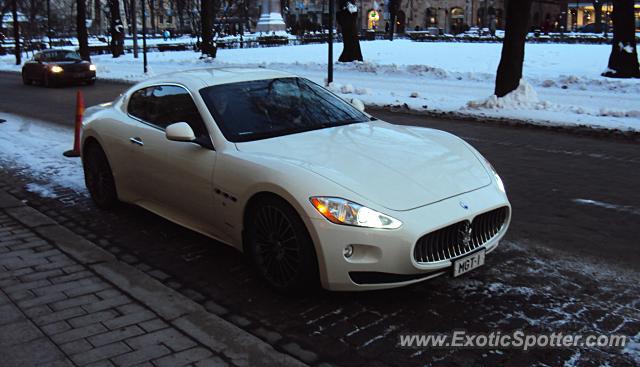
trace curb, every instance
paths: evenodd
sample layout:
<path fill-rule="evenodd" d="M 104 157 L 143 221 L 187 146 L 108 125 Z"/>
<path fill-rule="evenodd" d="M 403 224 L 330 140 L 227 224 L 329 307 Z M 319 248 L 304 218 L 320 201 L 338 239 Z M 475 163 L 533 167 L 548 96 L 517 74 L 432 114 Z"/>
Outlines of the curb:
<path fill-rule="evenodd" d="M 56 246 L 73 259 L 87 267 L 125 293 L 150 309 L 169 324 L 212 350 L 225 356 L 238 366 L 266 365 L 289 366 L 308 366 L 291 356 L 277 351 L 270 344 L 212 313 L 207 312 L 202 306 L 135 268 L 119 261 L 111 254 L 89 241 L 75 234 L 40 212 L 30 207 L 4 191 L 0 189 L 0 209 L 16 220 Z"/>

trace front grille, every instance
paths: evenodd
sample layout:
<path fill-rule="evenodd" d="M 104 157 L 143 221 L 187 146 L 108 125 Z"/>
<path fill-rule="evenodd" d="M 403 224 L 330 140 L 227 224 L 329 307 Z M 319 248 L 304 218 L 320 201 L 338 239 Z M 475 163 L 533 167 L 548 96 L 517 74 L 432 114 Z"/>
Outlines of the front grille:
<path fill-rule="evenodd" d="M 418 240 L 414 249 L 414 258 L 417 262 L 424 263 L 441 261 L 451 259 L 470 252 L 484 244 L 496 236 L 505 224 L 508 216 L 509 207 L 502 207 L 479 215 L 474 218 L 472 222 L 465 220 L 430 233 L 422 237 Z"/>
<path fill-rule="evenodd" d="M 80 72 L 87 71 L 89 70 L 88 65 L 80 64 L 70 64 L 68 65 L 64 65 L 63 68 L 66 72 Z"/>

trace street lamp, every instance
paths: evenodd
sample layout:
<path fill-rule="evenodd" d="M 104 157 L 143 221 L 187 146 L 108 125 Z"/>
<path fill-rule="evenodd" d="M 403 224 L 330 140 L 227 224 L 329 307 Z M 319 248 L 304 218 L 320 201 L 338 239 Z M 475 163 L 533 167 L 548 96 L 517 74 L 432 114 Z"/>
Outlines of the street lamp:
<path fill-rule="evenodd" d="M 51 48 L 53 47 L 51 37 L 51 26 L 50 19 L 51 15 L 50 8 L 50 0 L 47 0 L 46 4 L 47 10 L 47 35 L 49 42 L 49 48 Z"/>
<path fill-rule="evenodd" d="M 141 6 L 142 26 L 142 30 L 143 52 L 143 65 L 144 73 L 147 74 L 148 70 L 147 50 L 146 35 L 146 19 L 145 0 L 141 0 Z"/>
<path fill-rule="evenodd" d="M 327 87 L 333 82 L 333 31 L 335 12 L 335 0 L 329 0 L 329 23 L 328 46 L 328 62 Z"/>

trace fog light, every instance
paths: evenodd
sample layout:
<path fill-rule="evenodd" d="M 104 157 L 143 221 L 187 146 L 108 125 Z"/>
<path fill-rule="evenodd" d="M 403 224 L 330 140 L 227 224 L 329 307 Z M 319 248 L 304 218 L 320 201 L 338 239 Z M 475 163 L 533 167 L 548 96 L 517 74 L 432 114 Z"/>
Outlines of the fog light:
<path fill-rule="evenodd" d="M 343 252 L 343 256 L 346 258 L 350 258 L 353 254 L 354 250 L 353 245 L 348 245 L 344 248 Z"/>

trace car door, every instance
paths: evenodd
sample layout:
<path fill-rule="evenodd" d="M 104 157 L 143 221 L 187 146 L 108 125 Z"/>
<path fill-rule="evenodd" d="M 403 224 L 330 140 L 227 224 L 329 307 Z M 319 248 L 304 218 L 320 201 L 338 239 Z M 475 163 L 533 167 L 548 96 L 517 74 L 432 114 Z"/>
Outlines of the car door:
<path fill-rule="evenodd" d="M 153 209 L 186 226 L 218 237 L 220 233 L 214 224 L 214 200 L 212 183 L 216 159 L 216 153 L 211 142 L 210 134 L 190 94 L 184 87 L 176 85 L 159 85 L 146 92 L 150 97 L 150 104 L 147 109 L 146 123 L 140 124 L 133 138 L 139 142 L 133 142 L 132 147 L 141 151 L 139 163 L 145 165 L 138 179 L 140 191 L 152 200 Z M 190 125 L 199 143 L 170 141 L 166 139 L 164 130 L 169 125 L 178 122 L 185 122 Z"/>

